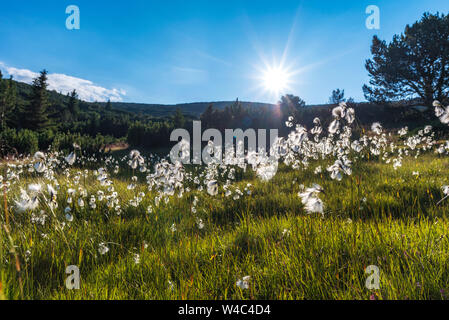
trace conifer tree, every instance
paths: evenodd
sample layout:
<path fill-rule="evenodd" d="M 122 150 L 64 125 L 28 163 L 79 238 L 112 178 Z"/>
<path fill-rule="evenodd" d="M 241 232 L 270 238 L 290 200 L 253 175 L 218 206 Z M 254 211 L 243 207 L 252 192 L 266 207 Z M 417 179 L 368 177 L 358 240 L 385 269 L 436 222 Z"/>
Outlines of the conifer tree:
<path fill-rule="evenodd" d="M 47 110 L 49 106 L 48 94 L 47 90 L 48 84 L 47 71 L 43 70 L 37 78 L 33 80 L 31 99 L 30 103 L 25 114 L 25 123 L 26 127 L 32 130 L 38 131 L 42 131 L 47 128 L 50 124 L 48 119 Z"/>
<path fill-rule="evenodd" d="M 113 108 L 112 107 L 110 100 L 108 100 L 106 104 L 105 109 L 109 111 Z"/>
<path fill-rule="evenodd" d="M 10 126 L 14 127 L 17 126 L 18 119 L 17 114 L 17 92 L 16 83 L 13 81 L 12 76 L 7 80 L 3 79 L 0 71 L 0 103 L 1 127 L 3 130 L 6 126 Z"/>
<path fill-rule="evenodd" d="M 73 90 L 70 94 L 68 106 L 68 108 L 72 117 L 72 119 L 76 121 L 78 116 L 79 111 L 79 107 L 78 96 L 76 90 Z"/>
<path fill-rule="evenodd" d="M 173 117 L 173 121 L 175 128 L 183 128 L 185 124 L 185 119 L 180 108 L 177 108 Z"/>

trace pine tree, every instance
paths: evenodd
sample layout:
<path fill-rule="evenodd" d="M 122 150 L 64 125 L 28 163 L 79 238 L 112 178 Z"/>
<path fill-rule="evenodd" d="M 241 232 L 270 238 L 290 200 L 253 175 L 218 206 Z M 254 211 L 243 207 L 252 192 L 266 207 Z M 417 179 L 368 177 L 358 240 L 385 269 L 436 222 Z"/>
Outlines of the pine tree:
<path fill-rule="evenodd" d="M 173 117 L 173 121 L 175 128 L 183 128 L 185 124 L 185 119 L 180 108 L 177 108 Z"/>
<path fill-rule="evenodd" d="M 5 117 L 6 123 L 7 125 L 15 127 L 17 125 L 18 121 L 17 112 L 18 108 L 17 89 L 16 83 L 11 76 L 7 81 L 5 95 Z"/>
<path fill-rule="evenodd" d="M 282 123 L 287 120 L 290 116 L 296 117 L 299 115 L 299 111 L 305 107 L 306 105 L 305 101 L 300 98 L 300 97 L 292 95 L 293 94 L 285 94 L 287 95 L 281 97 L 281 99 L 278 103 L 278 106 L 279 104 L 282 115 Z"/>
<path fill-rule="evenodd" d="M 73 90 L 70 94 L 68 106 L 68 108 L 71 114 L 73 120 L 76 121 L 78 116 L 79 111 L 79 107 L 78 96 L 76 90 Z"/>
<path fill-rule="evenodd" d="M 0 99 L 1 125 L 2 130 L 4 130 L 5 126 L 5 88 L 5 83 L 3 79 L 3 75 L 0 69 Z"/>
<path fill-rule="evenodd" d="M 16 84 L 13 80 L 12 76 L 7 80 L 3 79 L 0 71 L 0 101 L 1 123 L 1 128 L 3 129 L 7 126 L 17 126 L 18 118 L 16 113 L 17 109 L 17 91 Z"/>
<path fill-rule="evenodd" d="M 329 104 L 338 104 L 341 102 L 343 102 L 347 100 L 344 98 L 345 92 L 344 94 L 344 90 L 336 89 L 337 90 L 333 90 L 332 93 L 331 97 L 329 99 Z"/>
<path fill-rule="evenodd" d="M 206 110 L 201 114 L 200 119 L 202 123 L 203 128 L 212 128 L 213 126 L 214 120 L 214 116 L 213 118 L 214 112 L 213 106 L 211 103 Z"/>
<path fill-rule="evenodd" d="M 109 111 L 112 110 L 112 106 L 110 100 L 108 100 L 106 104 L 105 109 Z"/>
<path fill-rule="evenodd" d="M 47 89 L 48 86 L 47 81 L 47 71 L 43 70 L 38 77 L 34 79 L 30 104 L 27 111 L 25 115 L 25 123 L 26 127 L 32 130 L 38 131 L 42 131 L 50 125 L 47 114 L 47 109 L 49 106 L 48 94 Z"/>
<path fill-rule="evenodd" d="M 430 107 L 434 100 L 438 100 L 444 104 L 449 102 L 449 15 L 425 13 L 421 19 L 412 25 L 407 25 L 403 33 L 395 35 L 390 43 L 380 39 L 376 36 L 373 37 L 371 49 L 372 59 L 367 60 L 365 65 L 370 77 L 369 85 L 364 85 L 363 89 L 365 97 L 368 101 L 380 103 L 404 100 L 410 100 L 418 98 L 421 102 Z"/>

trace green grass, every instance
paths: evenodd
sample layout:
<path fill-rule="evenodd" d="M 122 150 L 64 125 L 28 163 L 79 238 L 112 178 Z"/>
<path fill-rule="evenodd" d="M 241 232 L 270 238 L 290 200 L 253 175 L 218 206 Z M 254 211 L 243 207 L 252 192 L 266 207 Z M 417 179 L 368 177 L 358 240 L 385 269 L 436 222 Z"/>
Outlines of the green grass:
<path fill-rule="evenodd" d="M 315 175 L 313 169 L 296 171 L 282 167 L 271 182 L 262 183 L 249 174 L 236 184 L 242 191 L 248 182 L 252 184 L 252 193 L 235 200 L 223 196 L 223 189 L 214 197 L 194 191 L 186 194 L 180 199 L 175 196 L 167 205 L 163 202 L 149 214 L 146 209 L 156 194 L 147 192 L 144 176 L 140 176 L 137 190 L 127 190 L 129 175 L 123 173 L 114 178 L 114 187 L 120 196 L 123 212 L 119 217 L 102 205 L 94 210 L 75 207 L 74 220 L 61 231 L 55 230 L 54 220 L 64 221 L 65 197 L 60 198 L 55 218 L 50 216 L 44 226 L 30 224 L 30 213 L 16 214 L 11 210 L 18 193 L 8 194 L 11 238 L 19 259 L 21 271 L 17 271 L 11 244 L 3 228 L 0 248 L 1 298 L 14 299 L 370 299 L 446 299 L 449 295 L 449 242 L 447 238 L 449 201 L 436 205 L 443 196 L 441 186 L 449 183 L 449 160 L 431 155 L 424 155 L 417 159 L 404 159 L 402 167 L 395 171 L 392 166 L 374 161 L 355 164 L 352 177 L 345 176 L 341 182 L 331 180 L 327 174 Z M 301 183 L 307 187 L 313 183 L 319 183 L 327 193 L 320 196 L 325 204 L 325 215 L 306 215 L 298 195 Z M 78 265 L 81 275 L 81 290 L 68 290 L 65 286 L 65 268 L 69 265 Z M 369 264 L 380 267 L 380 290 L 368 290 L 365 286 L 367 275 L 364 271 Z M 148 193 L 137 209 L 123 205 L 141 190 Z M 236 281 L 247 275 L 251 276 L 248 291 L 236 287 Z M 23 186 L 43 180 L 32 173 L 18 183 Z M 90 196 L 98 187 L 90 177 L 84 184 Z M 107 243 L 110 250 L 102 256 L 98 251 L 99 242 Z M 190 210 L 194 194 L 199 198 L 196 215 Z M 64 176 L 59 173 L 60 196 L 66 188 Z M 201 218 L 205 225 L 203 229 L 197 228 L 197 218 Z M 134 261 L 134 254 L 140 254 L 140 264 Z M 5 213 L 3 207 L 0 212 L 4 225 Z M 419 177 L 413 176 L 412 171 L 420 171 Z M 174 222 L 177 230 L 169 230 Z"/>

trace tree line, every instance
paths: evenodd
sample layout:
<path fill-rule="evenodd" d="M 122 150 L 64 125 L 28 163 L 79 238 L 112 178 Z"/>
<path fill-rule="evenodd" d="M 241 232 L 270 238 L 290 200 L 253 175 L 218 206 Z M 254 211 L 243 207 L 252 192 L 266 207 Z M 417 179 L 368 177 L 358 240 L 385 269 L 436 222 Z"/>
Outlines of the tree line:
<path fill-rule="evenodd" d="M 149 115 L 123 111 L 114 109 L 112 102 L 102 103 L 91 103 L 80 100 L 75 89 L 65 95 L 48 90 L 48 72 L 44 69 L 33 81 L 31 85 L 14 81 L 12 77 L 4 80 L 0 70 L 0 110 L 1 114 L 0 151 L 2 156 L 9 155 L 30 154 L 38 150 L 45 150 L 51 147 L 55 149 L 70 149 L 73 143 L 79 144 L 85 151 L 93 153 L 102 150 L 109 144 L 120 142 L 127 142 L 134 146 L 149 147 L 164 147 L 169 140 L 170 132 L 176 127 L 183 127 L 185 123 L 184 115 L 178 109 L 172 117 L 158 118 Z"/>

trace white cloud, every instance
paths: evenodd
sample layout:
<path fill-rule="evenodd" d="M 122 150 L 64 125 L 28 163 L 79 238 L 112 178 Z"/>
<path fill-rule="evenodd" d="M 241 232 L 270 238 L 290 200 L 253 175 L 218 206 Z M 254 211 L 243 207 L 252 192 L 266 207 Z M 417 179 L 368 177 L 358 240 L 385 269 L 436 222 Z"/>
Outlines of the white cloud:
<path fill-rule="evenodd" d="M 78 92 L 79 99 L 92 102 L 95 101 L 105 101 L 110 100 L 113 102 L 122 101 L 125 94 L 126 96 L 126 91 L 122 89 L 109 89 L 96 85 L 91 81 L 63 74 L 53 73 L 48 75 L 48 86 L 49 90 L 55 90 L 64 94 L 69 93 L 74 89 Z M 0 68 L 4 69 L 8 75 L 11 75 L 17 81 L 23 82 L 31 84 L 34 78 L 36 78 L 39 74 L 30 70 L 24 69 L 20 69 L 8 66 L 1 62 L 0 63 Z"/>

